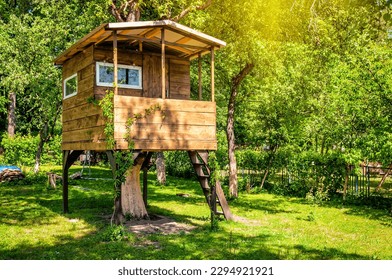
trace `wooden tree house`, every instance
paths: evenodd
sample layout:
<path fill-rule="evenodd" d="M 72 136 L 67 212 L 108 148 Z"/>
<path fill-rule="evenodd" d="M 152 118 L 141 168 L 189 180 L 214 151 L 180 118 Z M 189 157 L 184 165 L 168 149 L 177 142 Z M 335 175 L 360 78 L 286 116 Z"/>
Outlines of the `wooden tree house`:
<path fill-rule="evenodd" d="M 228 220 L 232 217 L 219 183 L 215 186 L 209 186 L 208 151 L 217 150 L 216 129 L 216 105 L 214 101 L 214 51 L 225 46 L 225 42 L 169 20 L 159 21 L 109 23 L 99 26 L 56 58 L 55 64 L 63 66 L 63 112 L 62 116 L 63 128 L 62 140 L 63 160 L 63 204 L 64 212 L 68 212 L 68 169 L 85 150 L 92 150 L 107 153 L 114 173 L 117 167 L 113 157 L 113 151 L 129 150 L 129 138 L 132 142 L 135 160 L 142 154 L 143 166 L 145 170 L 153 152 L 169 150 L 184 150 L 188 152 L 208 203 L 213 213 L 218 213 L 217 205 L 221 206 L 223 213 Z M 107 133 L 105 131 L 106 120 L 101 109 L 94 101 L 102 99 L 110 91 L 114 92 L 113 103 L 114 145 L 108 149 Z M 210 101 L 203 101 L 201 80 L 201 57 L 207 54 L 211 56 L 211 91 Z M 190 100 L 190 61 L 194 59 L 198 59 L 199 73 L 199 87 L 198 100 Z M 134 123 L 131 130 L 127 129 L 127 120 L 152 108 L 159 108 L 159 112 L 152 113 Z"/>

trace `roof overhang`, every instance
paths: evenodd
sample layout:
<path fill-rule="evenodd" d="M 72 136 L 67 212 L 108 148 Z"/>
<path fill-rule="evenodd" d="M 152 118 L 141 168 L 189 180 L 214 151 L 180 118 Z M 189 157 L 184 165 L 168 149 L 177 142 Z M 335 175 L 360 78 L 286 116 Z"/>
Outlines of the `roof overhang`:
<path fill-rule="evenodd" d="M 160 21 L 121 22 L 102 24 L 81 39 L 57 57 L 54 62 L 58 65 L 62 65 L 65 61 L 94 44 L 97 45 L 106 42 L 113 41 L 113 31 L 116 31 L 118 42 L 125 41 L 132 43 L 140 42 L 160 47 L 162 43 L 161 40 L 162 29 L 164 29 L 165 35 L 165 44 L 166 48 L 173 50 L 181 57 L 191 59 L 210 52 L 213 49 L 218 49 L 225 46 L 225 42 L 213 37 L 188 27 L 169 20 L 164 20 Z"/>

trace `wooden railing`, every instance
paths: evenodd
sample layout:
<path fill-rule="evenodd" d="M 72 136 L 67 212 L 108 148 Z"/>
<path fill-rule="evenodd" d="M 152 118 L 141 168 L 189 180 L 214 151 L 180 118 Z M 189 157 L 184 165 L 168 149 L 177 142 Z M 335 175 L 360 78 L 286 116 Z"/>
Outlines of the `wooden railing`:
<path fill-rule="evenodd" d="M 148 150 L 152 151 L 157 150 L 217 150 L 216 131 L 216 106 L 214 102 L 168 99 L 150 98 L 116 95 L 114 98 L 114 124 L 116 149 L 127 149 L 131 140 L 135 149 Z M 132 117 L 135 121 L 128 130 L 126 127 L 127 120 Z M 151 112 L 146 115 L 146 110 Z M 135 116 L 139 116 L 139 118 L 134 118 Z"/>

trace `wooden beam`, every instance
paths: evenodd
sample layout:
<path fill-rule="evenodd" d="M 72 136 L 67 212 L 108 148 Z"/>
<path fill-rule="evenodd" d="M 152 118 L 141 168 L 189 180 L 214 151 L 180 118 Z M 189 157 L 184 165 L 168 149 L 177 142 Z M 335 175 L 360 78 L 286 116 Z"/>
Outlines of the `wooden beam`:
<path fill-rule="evenodd" d="M 108 35 L 103 37 L 96 42 L 95 43 L 94 45 L 96 46 L 102 42 L 107 40 L 108 39 L 112 36 L 112 33 L 111 33 Z"/>
<path fill-rule="evenodd" d="M 158 35 L 161 30 L 160 28 L 156 28 L 152 30 L 148 30 L 147 28 L 147 32 L 142 35 L 147 38 L 151 38 L 155 36 L 156 35 Z"/>
<path fill-rule="evenodd" d="M 202 100 L 202 66 L 201 53 L 199 53 L 198 56 L 198 92 L 199 100 Z"/>
<path fill-rule="evenodd" d="M 143 52 L 143 42 L 141 41 L 139 41 L 139 52 Z"/>
<path fill-rule="evenodd" d="M 113 32 L 113 57 L 114 71 L 113 76 L 114 74 L 113 81 L 114 91 L 114 95 L 117 95 L 118 93 L 118 56 L 117 37 L 117 32 L 115 29 Z"/>
<path fill-rule="evenodd" d="M 117 165 L 115 160 L 113 151 L 111 150 L 107 150 L 106 152 L 112 171 L 112 172 L 113 179 L 117 179 L 116 178 Z"/>
<path fill-rule="evenodd" d="M 72 165 L 83 152 L 82 150 L 75 150 L 71 151 L 67 150 L 63 152 L 63 170 L 62 174 L 63 180 L 63 212 L 67 214 L 69 210 L 68 205 L 68 171 L 69 169 Z"/>
<path fill-rule="evenodd" d="M 165 99 L 166 97 L 165 90 L 166 92 L 166 70 L 165 66 L 166 62 L 165 57 L 165 30 L 163 27 L 161 30 L 161 79 L 162 95 L 162 99 Z"/>
<path fill-rule="evenodd" d="M 212 47 L 211 50 L 211 101 L 214 102 L 215 88 L 215 76 L 214 72 L 215 68 L 215 60 L 214 47 Z"/>
<path fill-rule="evenodd" d="M 187 37 L 182 37 L 182 38 L 176 41 L 175 43 L 181 44 L 185 44 L 191 40 L 191 38 Z"/>
<path fill-rule="evenodd" d="M 199 46 L 193 45 L 188 45 L 183 43 L 171 42 L 166 41 L 165 43 L 167 47 L 170 47 L 174 49 L 178 49 L 190 55 L 194 54 L 196 50 L 209 51 L 210 49 L 206 47 Z M 132 44 L 135 42 L 139 41 L 153 43 L 158 45 L 161 44 L 161 40 L 157 39 L 153 39 L 147 38 L 141 36 L 133 35 L 119 35 L 117 40 L 134 40 L 130 43 Z"/>
<path fill-rule="evenodd" d="M 63 213 L 68 213 L 69 209 L 68 204 L 68 172 L 67 163 L 70 151 L 66 150 L 68 151 L 63 151 L 63 168 L 62 172 L 63 182 Z"/>

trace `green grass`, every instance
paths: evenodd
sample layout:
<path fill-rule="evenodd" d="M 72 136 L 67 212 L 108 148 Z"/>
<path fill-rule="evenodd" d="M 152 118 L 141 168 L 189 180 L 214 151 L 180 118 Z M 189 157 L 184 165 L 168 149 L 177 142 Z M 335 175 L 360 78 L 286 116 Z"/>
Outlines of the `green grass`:
<path fill-rule="evenodd" d="M 149 212 L 168 216 L 178 221 L 196 226 L 195 230 L 188 234 L 182 233 L 168 236 L 160 234 L 137 236 L 133 234 L 126 234 L 122 241 L 108 241 L 108 234 L 113 202 L 113 182 L 109 180 L 78 180 L 70 181 L 70 214 L 62 215 L 62 191 L 48 188 L 43 176 L 18 184 L 0 184 L 0 259 L 392 259 L 392 217 L 388 211 L 377 210 L 361 206 L 345 206 L 338 202 L 321 205 L 312 204 L 303 199 L 282 197 L 265 193 L 257 194 L 240 194 L 240 198 L 230 202 L 232 212 L 236 215 L 246 218 L 247 222 L 232 222 L 220 221 L 218 230 L 214 231 L 210 230 L 209 212 L 200 188 L 196 179 L 187 180 L 169 177 L 167 186 L 156 185 L 155 177 L 152 172 L 149 176 Z M 111 178 L 111 171 L 107 168 L 94 167 L 90 176 L 96 178 Z M 175 196 L 178 193 L 189 193 L 190 197 Z M 70 174 L 81 169 L 76 166 L 71 168 Z M 60 167 L 46 168 L 60 173 Z"/>

